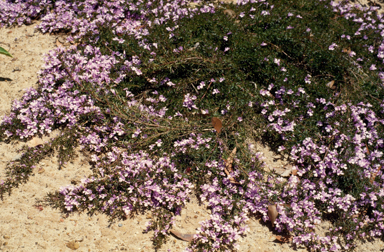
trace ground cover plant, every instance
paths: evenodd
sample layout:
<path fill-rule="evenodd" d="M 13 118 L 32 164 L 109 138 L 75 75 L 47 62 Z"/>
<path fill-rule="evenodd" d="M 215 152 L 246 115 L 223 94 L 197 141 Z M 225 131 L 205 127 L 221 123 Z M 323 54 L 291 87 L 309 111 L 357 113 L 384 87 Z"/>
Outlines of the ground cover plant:
<path fill-rule="evenodd" d="M 238 248 L 237 242 L 248 230 L 246 223 L 249 218 L 261 217 L 265 222 L 272 221 L 276 231 L 291 235 L 293 244 L 306 246 L 315 251 L 335 251 L 352 250 L 358 240 L 382 237 L 384 229 L 383 216 L 384 176 L 383 172 L 384 124 L 383 18 L 375 12 L 376 8 L 354 9 L 345 3 L 315 0 L 240 1 L 236 4 L 219 4 L 208 1 L 197 2 L 175 1 L 103 1 L 95 0 L 69 1 L 0 1 L 0 20 L 2 26 L 28 24 L 37 19 L 44 21 L 38 27 L 41 32 L 67 32 L 74 45 L 68 48 L 59 47 L 46 55 L 44 68 L 39 72 L 39 86 L 28 90 L 20 101 L 14 101 L 11 113 L 1 120 L 0 141 L 25 141 L 60 129 L 60 135 L 45 144 L 23 149 L 24 153 L 19 160 L 8 163 L 7 176 L 0 184 L 1 198 L 11 194 L 13 188 L 27 181 L 37 163 L 45 157 L 57 153 L 61 168 L 74 157 L 74 148 L 79 147 L 91 156 L 93 175 L 77 184 L 65 186 L 59 191 L 48 194 L 44 202 L 67 213 L 78 211 L 90 214 L 101 212 L 110 216 L 110 221 L 129 218 L 142 211 L 151 211 L 154 217 L 146 231 L 154 230 L 153 245 L 157 249 L 166 241 L 175 219 L 193 192 L 211 211 L 210 218 L 202 223 L 185 251 L 232 251 Z M 265 171 L 259 154 L 252 153 L 244 142 L 248 138 L 267 141 L 276 152 L 289 156 L 293 166 L 292 174 L 286 181 L 274 172 Z M 314 227 L 324 220 L 330 220 L 334 227 L 323 237 L 314 232 Z M 279 213 L 273 218 L 273 210 Z"/>

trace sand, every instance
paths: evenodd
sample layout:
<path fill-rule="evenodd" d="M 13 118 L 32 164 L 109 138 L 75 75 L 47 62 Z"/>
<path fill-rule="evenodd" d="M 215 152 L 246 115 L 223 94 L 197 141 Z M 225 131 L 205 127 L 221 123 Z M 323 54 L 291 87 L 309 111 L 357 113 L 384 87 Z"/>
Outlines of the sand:
<path fill-rule="evenodd" d="M 151 217 L 150 213 L 146 213 L 127 220 L 109 224 L 105 215 L 99 214 L 91 217 L 85 214 L 72 214 L 67 216 L 54 209 L 47 207 L 36 206 L 37 200 L 44 198 L 48 192 L 53 192 L 66 185 L 70 184 L 72 180 L 79 180 L 91 174 L 90 166 L 87 158 L 78 151 L 78 157 L 67 165 L 64 169 L 59 170 L 57 158 L 48 158 L 42 161 L 34 170 L 34 174 L 27 183 L 15 188 L 10 196 L 6 195 L 0 203 L 0 251 L 7 251 L 92 251 L 155 251 L 150 240 L 152 233 L 144 234 L 145 224 Z M 37 73 L 43 64 L 42 56 L 57 46 L 56 41 L 59 36 L 43 34 L 34 30 L 39 21 L 31 25 L 11 28 L 0 28 L 0 45 L 11 53 L 14 59 L 0 54 L 0 118 L 10 112 L 12 101 L 21 98 L 26 88 L 37 86 Z M 258 219 L 251 219 L 248 224 L 251 232 L 240 243 L 240 251 L 259 251 L 263 252 L 294 251 L 307 251 L 304 247 L 294 248 L 290 243 L 280 243 L 276 238 L 277 233 L 273 232 L 269 223 L 264 223 Z M 189 233 L 193 234 L 201 221 L 209 217 L 209 211 L 202 206 L 197 205 L 196 198 L 192 200 L 178 218 L 174 229 L 184 233 Z M 9 161 L 16 159 L 19 155 L 18 151 L 25 143 L 11 144 L 0 143 L 0 179 L 4 178 L 5 167 Z M 278 157 L 266 147 L 259 143 L 255 143 L 256 151 L 264 152 L 266 166 L 270 168 L 278 168 L 283 169 L 288 165 L 281 161 L 274 161 Z M 170 236 L 169 240 L 159 251 L 181 251 L 186 247 L 187 243 Z M 377 239 L 372 242 L 359 245 L 356 251 L 383 251 L 384 243 Z M 317 232 L 323 233 L 329 227 L 329 223 L 323 222 L 318 228 Z M 46 137 L 42 140 L 36 139 L 26 144 L 34 145 L 39 141 L 47 141 Z"/>

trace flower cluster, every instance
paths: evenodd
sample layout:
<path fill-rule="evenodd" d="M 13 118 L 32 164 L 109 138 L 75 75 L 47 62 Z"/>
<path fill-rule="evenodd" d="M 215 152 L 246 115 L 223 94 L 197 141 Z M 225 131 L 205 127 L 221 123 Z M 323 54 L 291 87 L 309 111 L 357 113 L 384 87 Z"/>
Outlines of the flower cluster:
<path fill-rule="evenodd" d="M 81 181 L 82 185 L 78 186 L 66 186 L 60 189 L 60 194 L 63 195 L 65 202 L 65 208 L 69 211 L 76 209 L 91 209 L 99 207 L 100 202 L 105 202 L 100 210 L 113 215 L 116 211 L 121 211 L 127 216 L 133 211 L 142 207 L 150 209 L 153 207 L 163 207 L 180 215 L 181 208 L 189 198 L 189 194 L 193 186 L 188 180 L 179 176 L 176 167 L 171 162 L 170 158 L 165 156 L 155 160 L 151 159 L 147 153 L 143 152 L 130 155 L 125 152 L 120 153 L 117 150 L 107 153 L 106 157 L 96 163 L 95 168 L 98 172 L 99 178 L 92 177 Z M 121 160 L 118 165 L 113 169 L 108 169 L 109 165 L 113 163 L 117 160 L 117 154 Z M 168 176 L 170 172 L 174 175 Z M 138 180 L 142 181 L 138 184 Z"/>
<path fill-rule="evenodd" d="M 186 251 L 232 251 L 239 248 L 240 237 L 246 235 L 248 218 L 259 218 L 269 222 L 268 206 L 274 204 L 279 214 L 274 223 L 275 231 L 292 233 L 294 243 L 319 251 L 335 251 L 353 249 L 357 239 L 381 237 L 384 231 L 383 216 L 384 176 L 382 171 L 384 140 L 384 72 L 383 15 L 374 15 L 377 7 L 353 10 L 352 6 L 330 1 L 307 1 L 301 6 L 271 5 L 263 0 L 239 0 L 235 6 L 201 1 L 103 1 L 99 0 L 63 1 L 8 0 L 0 3 L 0 26 L 28 24 L 35 18 L 43 20 L 37 28 L 42 32 L 66 32 L 73 45 L 68 48 L 58 47 L 44 57 L 45 64 L 39 72 L 39 86 L 26 91 L 22 99 L 14 101 L 10 114 L 3 117 L 0 126 L 0 141 L 27 140 L 60 129 L 61 133 L 46 144 L 26 149 L 20 159 L 9 164 L 6 179 L 0 183 L 0 197 L 27 180 L 37 163 L 47 155 L 58 151 L 60 168 L 73 157 L 75 146 L 90 155 L 93 174 L 78 184 L 63 187 L 57 192 L 49 194 L 47 200 L 64 212 L 85 211 L 90 213 L 101 211 L 112 219 L 125 217 L 139 211 L 151 210 L 153 217 L 145 230 L 154 232 L 153 242 L 156 249 L 161 246 L 193 190 L 211 212 L 210 218 L 202 223 Z M 267 139 L 271 148 L 289 157 L 295 171 L 287 180 L 264 170 L 261 154 L 246 150 L 244 142 L 254 134 L 260 139 Z M 325 219 L 332 219 L 334 224 L 325 237 L 317 235 L 314 228 Z M 226 8 L 234 8 L 235 19 L 228 18 Z M 229 158 L 228 153 L 236 147 L 238 152 Z M 212 117 L 217 119 L 212 127 Z"/>

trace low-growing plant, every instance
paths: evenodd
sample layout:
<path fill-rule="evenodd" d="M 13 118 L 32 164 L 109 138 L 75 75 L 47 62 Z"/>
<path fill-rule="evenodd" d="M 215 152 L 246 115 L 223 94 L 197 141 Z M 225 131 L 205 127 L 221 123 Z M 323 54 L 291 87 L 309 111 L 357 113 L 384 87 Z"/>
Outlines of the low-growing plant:
<path fill-rule="evenodd" d="M 295 244 L 319 251 L 352 250 L 359 239 L 381 237 L 384 230 L 383 217 L 384 176 L 382 172 L 384 139 L 383 32 L 382 15 L 377 15 L 375 7 L 361 11 L 342 2 L 277 0 L 271 1 L 242 0 L 235 4 L 218 4 L 211 1 L 95 1 L 26 1 L 21 5 L 12 1 L 0 2 L 0 16 L 2 25 L 29 23 L 31 19 L 41 18 L 42 22 L 38 27 L 43 32 L 65 31 L 72 34 L 68 39 L 79 44 L 66 48 L 60 47 L 50 52 L 45 59 L 46 65 L 39 73 L 39 86 L 28 90 L 20 101 L 14 101 L 11 113 L 2 119 L 0 135 L 2 141 L 24 141 L 59 130 L 63 133 L 44 145 L 27 149 L 23 157 L 7 166 L 7 179 L 0 184 L 0 194 L 11 193 L 13 188 L 28 181 L 34 167 L 44 156 L 58 153 L 61 169 L 75 154 L 74 149 L 78 146 L 91 157 L 93 175 L 76 185 L 63 186 L 60 191 L 49 193 L 43 202 L 68 213 L 77 211 L 90 213 L 103 212 L 113 221 L 130 217 L 141 211 L 152 211 L 153 218 L 146 231 L 154 230 L 153 243 L 157 249 L 166 241 L 174 221 L 193 192 L 201 202 L 207 202 L 212 216 L 202 224 L 185 251 L 232 251 L 238 248 L 238 238 L 247 234 L 247 219 L 259 217 L 268 222 L 268 206 L 274 206 L 278 213 L 272 227 L 279 232 L 289 232 Z M 289 157 L 295 172 L 286 181 L 274 172 L 265 171 L 260 153 L 253 153 L 245 143 L 251 138 L 266 141 L 275 152 Z M 314 232 L 314 227 L 324 220 L 332 221 L 334 227 L 323 237 Z"/>
<path fill-rule="evenodd" d="M 7 56 L 12 57 L 12 56 L 8 51 L 1 47 L 0 48 L 0 54 L 6 55 Z"/>

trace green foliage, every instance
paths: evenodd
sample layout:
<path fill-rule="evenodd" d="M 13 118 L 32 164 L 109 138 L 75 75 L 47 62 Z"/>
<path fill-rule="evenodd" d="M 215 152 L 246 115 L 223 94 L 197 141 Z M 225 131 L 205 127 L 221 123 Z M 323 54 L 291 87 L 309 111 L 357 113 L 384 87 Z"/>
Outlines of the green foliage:
<path fill-rule="evenodd" d="M 92 98 L 104 116 L 102 120 L 96 120 L 97 115 L 89 114 L 80 118 L 81 127 L 65 131 L 66 135 L 56 139 L 51 145 L 44 145 L 42 155 L 57 150 L 62 164 L 73 158 L 79 137 L 86 134 L 85 126 L 93 129 L 113 124 L 116 118 L 121 119 L 126 134 L 118 137 L 118 142 L 110 138 L 105 144 L 105 153 L 116 147 L 135 153 L 144 150 L 157 157 L 169 152 L 182 176 L 192 182 L 198 196 L 203 193 L 201 187 L 216 178 L 225 176 L 221 167 L 206 167 L 206 163 L 216 159 L 223 163 L 233 148 L 238 147 L 236 181 L 244 181 L 244 188 L 250 182 L 248 174 L 257 170 L 277 185 L 267 184 L 272 191 L 269 201 L 304 199 L 308 196 L 303 193 L 294 199 L 281 196 L 280 192 L 285 190 L 286 182 L 276 183 L 275 173 L 264 171 L 260 162 L 247 150 L 246 139 L 264 140 L 276 151 L 282 146 L 281 154 L 290 155 L 292 148 L 311 138 L 317 144 L 336 148 L 335 138 L 318 121 L 336 125 L 338 132 L 352 138 L 356 134 L 354 125 L 349 122 L 351 111 L 329 118 L 326 113 L 334 107 L 344 104 L 370 103 L 372 111 L 383 117 L 381 105 L 384 94 L 384 89 L 377 71 L 369 70 L 373 63 L 379 69 L 383 69 L 383 63 L 363 45 L 377 45 L 382 36 L 364 29 L 358 37 L 354 35 L 361 24 L 345 18 L 328 7 L 330 1 L 300 1 L 276 0 L 267 5 L 258 3 L 243 5 L 225 4 L 218 6 L 215 13 L 204 13 L 161 25 L 147 26 L 146 43 L 157 43 L 157 47 L 150 50 L 143 49 L 138 40 L 129 35 L 115 35 L 107 24 L 99 28 L 100 34 L 88 33 L 84 40 L 99 40 L 94 44 L 101 48 L 102 54 L 125 53 L 128 61 L 139 55 L 141 75 L 129 71 L 122 82 L 109 86 L 116 91 L 115 95 L 97 90 L 91 83 L 77 83 L 72 90 Z M 340 189 L 343 196 L 349 194 L 356 198 L 369 187 L 373 191 L 378 185 L 373 185 L 357 165 L 350 165 L 344 175 L 333 181 L 333 186 Z M 153 105 L 155 109 L 167 108 L 165 116 L 160 118 L 148 115 L 136 106 L 127 108 L 126 90 L 130 91 L 144 105 Z M 204 148 L 189 148 L 178 153 L 174 143 L 191 135 L 214 139 Z M 293 131 L 278 132 L 271 127 L 271 120 L 266 116 L 278 110 L 283 112 L 287 107 L 291 111 L 282 117 L 286 122 L 295 122 Z M 320 201 L 314 203 L 322 212 L 322 217 L 330 219 L 344 230 L 353 230 L 356 224 L 341 213 L 329 215 Z M 42 160 L 40 156 L 31 156 L 30 149 L 21 161 L 29 162 L 26 168 L 14 165 L 15 180 L 9 181 L 9 187 L 17 186 L 16 180 L 24 181 L 19 174 L 30 173 L 32 165 Z M 157 217 L 153 228 L 160 230 L 166 226 L 160 216 L 175 214 L 176 209 L 166 210 L 162 208 L 156 210 Z M 51 205 L 65 211 L 63 196 L 57 192 L 48 196 Z M 318 99 L 324 99 L 332 104 L 327 111 L 321 104 L 313 107 L 313 117 L 308 111 L 308 104 L 318 104 Z M 219 117 L 223 124 L 222 132 L 216 133 L 212 128 L 211 117 Z M 220 180 L 219 184 L 223 189 L 223 194 L 230 195 L 236 204 L 240 201 L 240 194 L 227 191 L 225 183 Z M 164 103 L 153 104 L 147 98 L 153 97 L 154 90 L 168 99 Z M 183 104 L 187 95 L 197 96 L 194 103 L 198 109 L 188 109 Z M 351 145 L 340 151 L 340 160 L 347 163 L 347 158 L 354 150 Z M 303 181 L 320 182 L 309 168 L 302 177 Z M 116 77 L 124 63 L 119 63 L 111 70 L 111 77 Z M 167 239 L 163 233 L 154 243 L 157 249 Z M 146 138 L 133 138 L 132 134 L 138 127 Z M 316 163 L 307 156 L 300 165 L 312 166 Z M 110 219 L 123 218 L 124 214 L 120 209 Z M 116 181 L 111 190 L 124 191 Z M 102 207 L 103 202 L 98 202 L 89 214 Z M 106 165 L 105 170 L 113 174 L 115 167 Z M 76 72 L 76 66 L 64 66 L 70 72 Z M 142 174 L 137 183 L 144 183 L 147 174 Z M 235 12 L 235 19 L 228 16 L 226 9 Z M 372 209 L 365 206 L 361 209 L 372 215 Z M 163 140 L 160 148 L 153 147 L 159 139 Z M 79 53 L 84 53 L 85 45 L 78 45 Z M 376 128 L 383 138 L 383 127 L 379 125 Z M 125 40 L 122 44 L 112 38 L 116 36 Z M 345 51 L 355 52 L 357 56 L 352 58 Z M 165 170 L 161 177 L 172 174 L 170 170 Z M 237 214 L 240 208 L 233 208 L 231 214 Z M 258 15 L 263 11 L 269 11 L 271 15 Z M 255 16 L 250 16 L 251 8 L 255 8 Z M 93 172 L 96 178 L 101 177 L 97 170 Z M 357 17 L 363 17 L 362 12 L 356 11 Z M 106 160 L 106 153 L 97 154 Z M 333 50 L 329 47 L 334 43 L 338 44 Z M 171 32 L 166 28 L 178 26 Z M 170 87 L 166 82 L 173 82 L 174 86 Z M 322 153 L 321 158 L 325 158 L 328 153 Z M 154 14 L 148 21 L 155 21 Z M 204 81 L 204 88 L 197 88 Z M 349 40 L 340 36 L 352 36 Z M 356 58 L 362 58 L 363 62 L 357 62 Z M 311 76 L 310 82 L 306 81 L 307 76 Z M 175 117 L 179 111 L 183 116 Z M 16 120 L 13 131 L 18 127 Z M 87 211 L 79 206 L 79 211 Z M 286 95 L 290 89 L 292 95 Z"/>
<path fill-rule="evenodd" d="M 7 56 L 12 57 L 12 56 L 9 52 L 4 49 L 5 48 L 0 47 L 0 54 L 3 54 Z"/>

